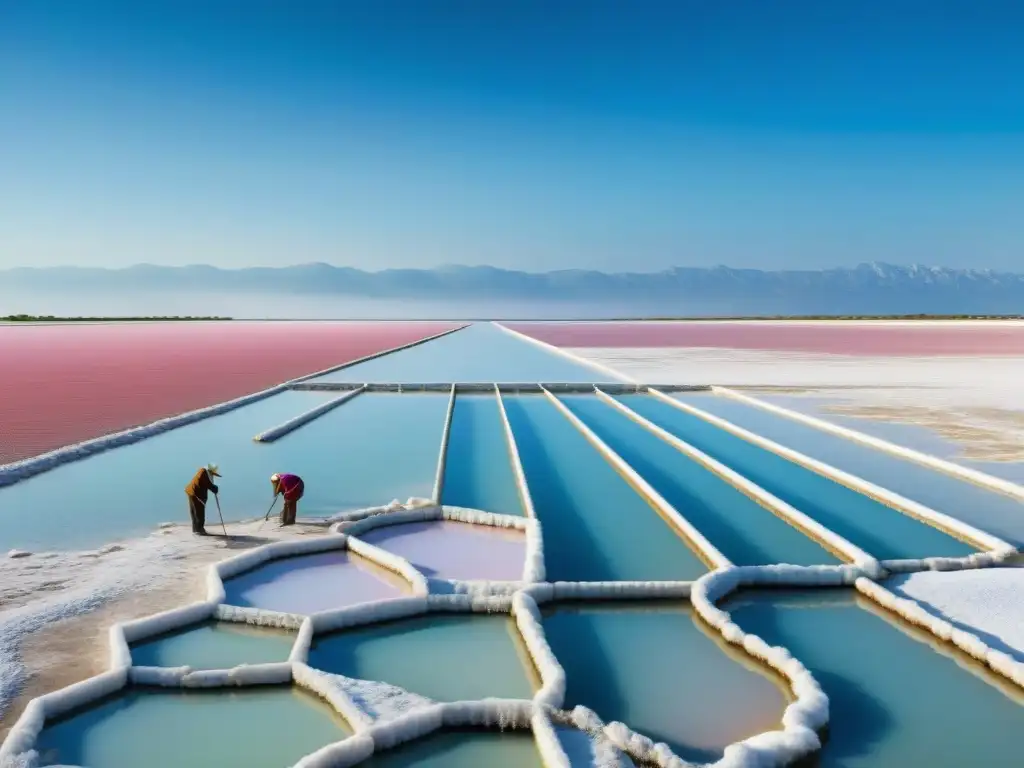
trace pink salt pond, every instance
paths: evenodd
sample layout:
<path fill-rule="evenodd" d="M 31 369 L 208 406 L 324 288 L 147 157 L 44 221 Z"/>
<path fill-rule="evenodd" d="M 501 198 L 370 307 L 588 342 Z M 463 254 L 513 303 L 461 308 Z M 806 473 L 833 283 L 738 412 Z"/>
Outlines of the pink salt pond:
<path fill-rule="evenodd" d="M 404 596 L 410 592 L 408 583 L 395 574 L 346 551 L 339 550 L 273 560 L 225 582 L 226 603 L 230 605 L 308 615 L 317 612 L 337 609 L 360 603 Z"/>
<path fill-rule="evenodd" d="M 428 521 L 382 527 L 360 534 L 358 538 L 404 558 L 427 577 L 432 579 L 515 581 L 521 580 L 524 566 L 526 540 L 523 531 L 448 521 Z"/>

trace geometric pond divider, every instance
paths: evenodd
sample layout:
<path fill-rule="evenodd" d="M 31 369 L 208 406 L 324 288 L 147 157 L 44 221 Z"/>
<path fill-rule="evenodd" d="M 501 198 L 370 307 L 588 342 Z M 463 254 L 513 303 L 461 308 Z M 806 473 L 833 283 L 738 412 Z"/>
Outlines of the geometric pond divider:
<path fill-rule="evenodd" d="M 566 675 L 544 636 L 539 604 L 562 600 L 598 600 L 689 599 L 695 612 L 729 643 L 779 672 L 788 682 L 794 697 L 782 715 L 781 729 L 755 735 L 727 747 L 713 768 L 746 768 L 785 765 L 821 749 L 819 734 L 829 723 L 828 699 L 813 675 L 784 648 L 770 646 L 757 636 L 743 632 L 716 603 L 738 588 L 753 586 L 824 587 L 851 586 L 882 605 L 958 646 L 1019 685 L 1024 685 L 1024 664 L 988 648 L 979 639 L 925 613 L 916 603 L 897 597 L 875 581 L 887 574 L 874 559 L 839 566 L 723 566 L 692 582 L 544 582 L 541 524 L 534 519 L 452 507 L 431 506 L 408 509 L 393 505 L 336 516 L 329 534 L 305 540 L 270 543 L 208 567 L 207 600 L 110 627 L 110 671 L 31 700 L 0 749 L 0 766 L 33 766 L 38 759 L 34 743 L 47 721 L 135 684 L 208 689 L 283 684 L 298 685 L 320 696 L 348 722 L 354 734 L 299 759 L 297 768 L 356 765 L 374 754 L 443 729 L 466 726 L 531 729 L 545 767 L 570 768 L 570 761 L 556 735 L 555 726 L 574 727 L 638 760 L 665 768 L 689 768 L 694 765 L 622 723 L 606 723 L 584 706 L 565 712 Z M 385 721 L 375 720 L 360 708 L 333 676 L 307 666 L 308 651 L 315 634 L 433 613 L 510 613 L 542 685 L 531 699 L 493 699 L 427 704 Z M 413 595 L 369 602 L 306 615 L 224 605 L 224 580 L 276 559 L 333 550 L 349 550 L 402 576 L 411 586 Z M 377 527 L 440 519 L 523 530 L 527 539 L 523 579 L 519 582 L 450 581 L 454 594 L 430 594 L 428 580 L 405 559 L 358 539 L 357 534 Z M 296 629 L 297 635 L 288 662 L 242 665 L 224 671 L 134 666 L 129 644 L 210 619 Z M 985 567 L 995 562 L 991 552 L 967 558 L 916 561 L 916 569 Z"/>

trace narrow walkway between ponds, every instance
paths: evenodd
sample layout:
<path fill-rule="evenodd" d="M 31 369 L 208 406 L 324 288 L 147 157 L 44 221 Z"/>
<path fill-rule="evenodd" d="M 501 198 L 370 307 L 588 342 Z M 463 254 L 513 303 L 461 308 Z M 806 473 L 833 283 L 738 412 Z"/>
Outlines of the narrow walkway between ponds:
<path fill-rule="evenodd" d="M 768 438 L 870 481 L 999 537 L 1017 546 L 1024 546 L 1024 503 L 1015 499 L 897 456 L 761 409 L 725 396 L 707 395 L 684 395 L 677 398 Z M 830 414 L 824 414 L 825 421 L 833 418 Z M 847 424 L 855 429 L 859 425 Z"/>
<path fill-rule="evenodd" d="M 642 498 L 593 446 L 543 395 L 522 395 L 503 398 L 521 456 L 528 485 L 543 532 L 548 581 L 691 580 L 704 574 L 708 569 L 670 524 Z"/>
<path fill-rule="evenodd" d="M 649 395 L 627 395 L 616 398 L 641 415 L 723 463 L 879 559 L 921 558 L 935 556 L 964 556 L 976 551 L 967 544 L 855 491 L 742 439 L 697 417 Z"/>
<path fill-rule="evenodd" d="M 515 336 L 490 323 L 476 323 L 471 326 L 426 343 L 367 361 L 311 380 L 315 382 L 355 382 L 440 383 L 447 382 L 482 383 L 505 382 L 608 382 L 617 380 L 610 375 Z"/>
<path fill-rule="evenodd" d="M 442 494 L 443 504 L 466 507 L 504 514 L 520 515 L 524 513 L 514 474 L 510 449 L 496 396 L 492 394 L 458 394 L 456 398 L 448 444 Z"/>
<path fill-rule="evenodd" d="M 780 563 L 801 565 L 836 564 L 838 559 L 810 538 L 636 422 L 595 396 L 561 396 L 562 401 L 604 441 L 625 460 L 735 565 L 775 564 Z"/>

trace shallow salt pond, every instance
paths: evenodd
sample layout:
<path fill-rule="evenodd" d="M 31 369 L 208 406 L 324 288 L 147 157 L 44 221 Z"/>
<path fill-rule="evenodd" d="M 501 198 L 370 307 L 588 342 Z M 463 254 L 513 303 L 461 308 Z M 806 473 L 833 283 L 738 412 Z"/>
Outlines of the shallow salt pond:
<path fill-rule="evenodd" d="M 496 395 L 460 394 L 456 396 L 447 451 L 442 493 L 443 504 L 465 507 L 506 514 L 523 515 L 523 509 L 514 474 L 510 450 Z"/>
<path fill-rule="evenodd" d="M 521 383 L 532 382 L 570 382 L 615 381 L 614 377 L 550 351 L 506 332 L 490 323 L 475 323 L 468 327 L 432 341 L 355 365 L 311 380 L 315 382 L 349 382 L 438 383 L 451 382 L 482 383 L 505 382 Z"/>
<path fill-rule="evenodd" d="M 132 663 L 137 666 L 170 667 L 188 666 L 193 669 L 229 669 L 242 664 L 255 664 L 287 661 L 296 638 L 295 633 L 268 628 L 260 628 L 233 622 L 208 621 L 149 638 L 131 645 Z"/>
<path fill-rule="evenodd" d="M 896 559 L 942 556 L 957 557 L 968 555 L 975 551 L 971 546 L 930 526 L 864 495 L 732 434 L 704 420 L 649 395 L 624 395 L 616 399 L 666 430 L 723 463 L 877 558 Z M 678 400 L 703 408 L 710 395 L 678 395 Z M 806 451 L 813 457 L 828 461 L 816 451 Z"/>
<path fill-rule="evenodd" d="M 503 614 L 434 614 L 348 629 L 314 638 L 307 661 L 310 666 L 327 672 L 365 680 L 383 681 L 438 701 L 474 700 L 490 697 L 527 699 L 532 697 L 536 676 L 511 617 Z"/>
<path fill-rule="evenodd" d="M 286 768 L 306 754 L 351 735 L 351 729 L 326 703 L 310 693 L 291 687 L 274 686 L 254 688 L 193 691 L 141 688 L 128 688 L 101 702 L 45 726 L 37 742 L 42 765 L 84 766 L 88 768 L 178 768 Z"/>
<path fill-rule="evenodd" d="M 358 538 L 404 558 L 428 578 L 467 580 L 516 581 L 522 578 L 524 565 L 526 540 L 523 531 L 448 521 L 426 521 L 378 528 L 359 534 Z"/>
<path fill-rule="evenodd" d="M 527 731 L 444 730 L 386 751 L 375 754 L 368 760 L 358 764 L 367 768 L 479 768 L 483 766 L 500 766 L 504 768 L 541 768 L 543 764 L 531 732 Z"/>
<path fill-rule="evenodd" d="M 693 580 L 707 571 L 707 567 L 666 520 L 610 465 L 580 431 L 542 395 L 518 395 L 503 398 L 519 450 L 536 513 L 543 530 L 547 578 L 551 581 Z"/>
<path fill-rule="evenodd" d="M 330 399 L 335 393 L 288 391 L 247 406 L 77 461 L 0 489 L 0 504 L 8 514 L 0 515 L 0 543 L 5 547 L 31 550 L 83 548 L 150 532 L 162 521 L 189 522 L 185 487 L 199 467 L 210 461 L 221 465 L 220 500 L 224 517 L 229 521 L 266 515 L 271 499 L 269 476 L 275 472 L 294 471 L 306 480 L 306 495 L 299 504 L 299 516 L 317 516 L 388 503 L 395 498 L 431 496 L 448 401 L 445 395 L 363 393 L 273 443 L 255 443 L 252 437 Z M 208 531 L 215 534 L 219 526 L 216 504 L 211 497 L 206 510 Z"/>
<path fill-rule="evenodd" d="M 365 602 L 404 596 L 410 592 L 409 584 L 396 574 L 345 550 L 331 551 L 272 560 L 252 570 L 225 581 L 226 603 L 230 605 L 308 615 L 316 612 L 336 609 Z"/>
<path fill-rule="evenodd" d="M 783 563 L 801 565 L 836 564 L 838 559 L 803 533 L 766 509 L 723 479 L 691 459 L 635 421 L 594 396 L 580 395 L 559 398 L 730 560 L 737 565 L 749 565 Z"/>
<path fill-rule="evenodd" d="M 880 450 L 726 397 L 707 395 L 696 399 L 687 398 L 687 402 L 778 442 L 968 523 L 1018 546 L 1024 546 L 1024 502 Z M 863 420 L 843 419 L 827 413 L 821 418 L 867 433 L 874 433 L 893 442 L 901 443 L 900 436 L 882 433 L 879 427 L 901 427 Z M 956 463 L 969 464 L 952 456 Z M 978 466 L 988 472 L 991 466 Z M 941 457 L 943 451 L 931 450 Z M 918 447 L 928 453 L 930 448 Z"/>
<path fill-rule="evenodd" d="M 744 591 L 721 605 L 745 631 L 759 635 L 770 644 L 784 646 L 809 668 L 829 697 L 831 717 L 826 745 L 813 765 L 831 768 L 904 768 L 908 766 L 955 768 L 962 766 L 1008 766 L 1020 764 L 1020 734 L 1024 726 L 1024 693 L 963 653 L 912 626 L 849 589 Z"/>
<path fill-rule="evenodd" d="M 688 602 L 655 601 L 640 603 L 566 603 L 541 607 L 546 637 L 567 675 L 566 709 L 581 704 L 595 711 L 605 722 L 620 721 L 647 737 L 668 743 L 679 756 L 692 761 L 715 761 L 729 744 L 765 731 L 778 728 L 788 699 L 784 681 L 723 641 L 695 617 Z"/>

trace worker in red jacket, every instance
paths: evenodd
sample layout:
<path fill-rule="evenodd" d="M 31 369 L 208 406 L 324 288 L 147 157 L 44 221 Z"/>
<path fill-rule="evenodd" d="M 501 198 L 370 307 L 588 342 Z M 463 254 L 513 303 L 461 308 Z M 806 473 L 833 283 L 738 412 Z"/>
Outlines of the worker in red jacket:
<path fill-rule="evenodd" d="M 304 493 L 304 482 L 300 477 L 294 474 L 282 473 L 275 473 L 271 478 L 272 487 L 275 499 L 279 494 L 283 495 L 284 501 L 280 519 L 282 526 L 292 525 L 296 522 L 297 510 L 297 503 L 302 497 Z"/>

